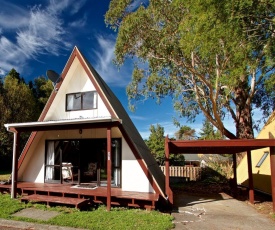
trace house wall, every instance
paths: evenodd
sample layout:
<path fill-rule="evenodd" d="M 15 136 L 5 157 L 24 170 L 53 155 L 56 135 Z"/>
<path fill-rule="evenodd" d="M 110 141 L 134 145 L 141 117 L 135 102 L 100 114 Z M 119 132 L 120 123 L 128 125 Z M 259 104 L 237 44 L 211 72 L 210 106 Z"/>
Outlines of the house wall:
<path fill-rule="evenodd" d="M 270 152 L 268 148 L 263 148 L 251 152 L 252 164 L 253 181 L 255 189 L 262 191 L 266 193 L 271 194 L 271 179 L 270 160 L 270 156 L 269 154 L 260 167 L 256 167 L 257 164 L 260 160 L 264 153 L 265 151 Z M 247 161 L 247 157 L 245 154 L 245 156 L 240 163 L 237 168 L 237 182 L 238 184 L 248 186 L 248 172 Z M 275 133 L 275 121 L 272 121 L 272 122 L 265 126 L 263 128 L 257 137 L 257 139 L 274 139 Z"/>
<path fill-rule="evenodd" d="M 44 120 L 50 120 L 71 119 L 83 117 L 84 118 L 102 117 L 106 117 L 111 115 L 103 102 L 102 98 L 98 95 L 98 105 L 97 109 L 87 110 L 76 111 L 72 111 L 68 112 L 65 107 L 66 105 L 66 94 L 71 93 L 83 92 L 88 91 L 94 91 L 95 88 L 88 76 L 80 64 L 80 63 L 76 57 L 67 74 L 65 79 L 62 83 L 60 88 L 59 88 L 54 100 Z"/>
<path fill-rule="evenodd" d="M 147 178 L 130 148 L 126 142 L 123 138 L 122 145 L 122 150 L 123 148 L 122 157 L 122 190 L 127 191 L 148 192 L 154 192 L 154 191 Z"/>

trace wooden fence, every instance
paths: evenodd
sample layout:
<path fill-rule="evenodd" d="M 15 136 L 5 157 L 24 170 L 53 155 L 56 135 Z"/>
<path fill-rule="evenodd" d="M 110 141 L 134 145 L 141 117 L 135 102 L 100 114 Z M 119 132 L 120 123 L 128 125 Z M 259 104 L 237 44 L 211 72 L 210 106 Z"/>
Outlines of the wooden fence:
<path fill-rule="evenodd" d="M 201 167 L 197 167 L 179 166 L 170 166 L 169 169 L 169 173 L 170 177 L 182 177 L 186 179 L 191 181 L 195 181 L 200 180 L 201 176 Z M 160 166 L 161 169 L 165 176 L 165 166 Z"/>

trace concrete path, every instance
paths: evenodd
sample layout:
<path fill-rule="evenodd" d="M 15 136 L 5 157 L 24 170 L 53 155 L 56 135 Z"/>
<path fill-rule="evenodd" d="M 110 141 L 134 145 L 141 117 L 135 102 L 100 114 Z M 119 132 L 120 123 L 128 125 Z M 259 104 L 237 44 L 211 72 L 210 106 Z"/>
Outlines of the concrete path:
<path fill-rule="evenodd" d="M 77 230 L 75 229 L 80 230 L 80 229 L 68 227 L 64 227 L 60 226 L 50 225 L 34 223 L 27 222 L 21 221 L 8 220 L 4 219 L 0 219 L 0 229 L 3 230 Z"/>
<path fill-rule="evenodd" d="M 275 222 L 266 216 L 257 212 L 251 205 L 241 201 L 239 201 L 225 194 L 220 194 L 213 196 L 195 196 L 188 194 L 182 194 L 180 195 L 175 195 L 174 200 L 175 205 L 172 214 L 175 218 L 174 222 L 176 226 L 175 230 L 182 230 L 186 229 L 191 230 L 195 229 L 204 230 L 250 230 L 254 229 L 261 230 L 261 229 L 268 230 L 275 230 Z"/>

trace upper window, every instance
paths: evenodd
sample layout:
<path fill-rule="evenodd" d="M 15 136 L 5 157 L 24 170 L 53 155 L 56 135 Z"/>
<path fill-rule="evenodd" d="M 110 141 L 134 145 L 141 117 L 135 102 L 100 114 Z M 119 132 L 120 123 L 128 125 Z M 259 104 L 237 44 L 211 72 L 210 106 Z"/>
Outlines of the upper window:
<path fill-rule="evenodd" d="M 264 161 L 267 157 L 269 153 L 270 152 L 264 152 L 263 156 L 261 158 L 257 164 L 256 167 L 260 167 Z"/>
<path fill-rule="evenodd" d="M 96 109 L 97 107 L 97 95 L 96 91 L 88 91 L 90 92 L 86 92 L 67 94 L 66 97 L 66 111 L 83 110 Z"/>

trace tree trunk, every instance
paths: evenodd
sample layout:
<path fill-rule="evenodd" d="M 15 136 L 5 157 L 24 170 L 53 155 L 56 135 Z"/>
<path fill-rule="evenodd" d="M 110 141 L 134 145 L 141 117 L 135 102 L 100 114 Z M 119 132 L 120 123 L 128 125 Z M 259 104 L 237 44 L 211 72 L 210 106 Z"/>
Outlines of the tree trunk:
<path fill-rule="evenodd" d="M 235 100 L 236 104 L 236 134 L 237 138 L 242 139 L 253 139 L 254 135 L 252 123 L 251 108 L 251 101 L 249 95 L 246 91 L 246 83 L 243 82 L 236 90 L 236 96 Z M 239 163 L 246 153 L 244 152 L 242 153 L 238 153 L 237 156 L 237 164 Z"/>
<path fill-rule="evenodd" d="M 236 121 L 235 119 L 236 125 L 236 134 L 237 138 L 242 139 L 253 139 L 254 135 L 252 126 L 251 105 L 251 99 L 249 93 L 248 84 L 245 80 L 239 84 L 239 85 L 235 90 L 235 94 L 236 114 Z"/>

